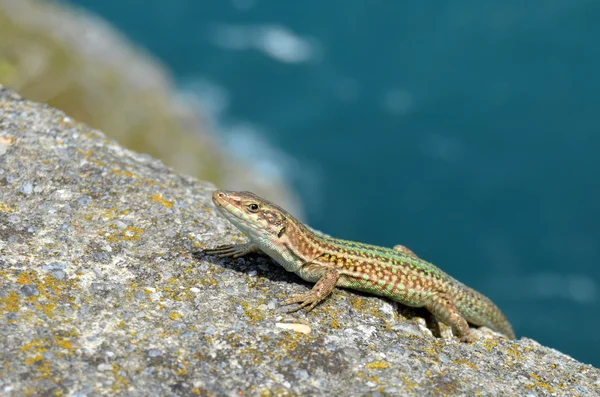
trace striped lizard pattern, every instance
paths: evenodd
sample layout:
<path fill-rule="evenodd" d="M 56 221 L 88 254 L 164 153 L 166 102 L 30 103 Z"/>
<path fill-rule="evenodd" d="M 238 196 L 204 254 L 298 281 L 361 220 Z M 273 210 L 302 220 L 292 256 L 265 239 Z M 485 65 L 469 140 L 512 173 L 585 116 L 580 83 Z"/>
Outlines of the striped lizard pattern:
<path fill-rule="evenodd" d="M 290 311 L 295 311 L 304 308 L 311 310 L 331 293 L 336 286 L 357 290 L 384 297 L 411 307 L 424 307 L 440 321 L 450 326 L 455 336 L 467 343 L 475 340 L 468 323 L 478 326 L 485 326 L 512 339 L 515 335 L 510 324 L 500 310 L 490 299 L 461 283 L 430 263 L 421 259 L 409 249 L 401 245 L 389 248 L 332 238 L 307 227 L 282 208 L 249 192 L 217 191 L 213 193 L 213 201 L 221 214 L 238 228 L 251 241 L 245 244 L 227 245 L 205 250 L 206 254 L 234 258 L 255 252 L 265 253 L 286 269 L 315 284 L 309 293 L 295 295 L 284 301 L 284 305 L 299 304 Z"/>

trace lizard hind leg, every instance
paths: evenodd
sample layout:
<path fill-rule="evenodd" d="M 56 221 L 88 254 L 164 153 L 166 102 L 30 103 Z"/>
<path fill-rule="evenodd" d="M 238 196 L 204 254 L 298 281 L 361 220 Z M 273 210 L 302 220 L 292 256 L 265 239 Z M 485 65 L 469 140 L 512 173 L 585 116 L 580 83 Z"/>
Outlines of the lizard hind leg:
<path fill-rule="evenodd" d="M 417 257 L 417 256 L 413 251 L 406 247 L 402 245 L 398 244 L 393 247 L 394 250 L 413 256 Z"/>
<path fill-rule="evenodd" d="M 438 293 L 431 296 L 425 306 L 425 308 L 429 311 L 441 322 L 451 327 L 454 334 L 460 341 L 470 343 L 474 342 L 476 339 L 472 333 L 467 322 L 460 314 L 452 300 L 447 295 Z"/>

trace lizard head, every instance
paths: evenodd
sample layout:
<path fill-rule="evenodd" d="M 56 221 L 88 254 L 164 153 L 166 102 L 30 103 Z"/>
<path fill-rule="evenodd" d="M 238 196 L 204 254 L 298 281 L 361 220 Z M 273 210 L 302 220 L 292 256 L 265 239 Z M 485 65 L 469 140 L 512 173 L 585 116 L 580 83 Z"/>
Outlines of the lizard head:
<path fill-rule="evenodd" d="M 244 191 L 240 192 L 232 191 L 216 190 L 212 196 L 212 200 L 220 212 L 239 229 L 251 239 L 265 239 L 281 238 L 285 232 L 288 219 L 292 216 L 280 207 L 258 196 L 251 192 Z"/>

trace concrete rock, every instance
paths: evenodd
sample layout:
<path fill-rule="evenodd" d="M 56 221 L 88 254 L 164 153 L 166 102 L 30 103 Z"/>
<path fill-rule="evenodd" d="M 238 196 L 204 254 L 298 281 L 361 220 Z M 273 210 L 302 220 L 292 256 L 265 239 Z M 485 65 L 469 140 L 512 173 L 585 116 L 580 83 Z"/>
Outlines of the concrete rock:
<path fill-rule="evenodd" d="M 22 100 L 18 95 L 0 87 L 0 213 L 0 394 L 9 396 L 38 395 L 98 396 L 271 395 L 545 396 L 598 396 L 600 392 L 600 371 L 526 338 L 508 342 L 487 330 L 476 330 L 481 339 L 470 346 L 451 339 L 434 337 L 422 318 L 426 312 L 396 306 L 385 299 L 340 290 L 310 313 L 286 314 L 278 304 L 288 295 L 305 291 L 311 287 L 261 255 L 227 261 L 192 253 L 200 248 L 245 240 L 236 229 L 217 214 L 209 198 L 214 185 L 173 173 L 156 159 L 124 149 L 100 133 L 70 119 L 58 110 Z"/>

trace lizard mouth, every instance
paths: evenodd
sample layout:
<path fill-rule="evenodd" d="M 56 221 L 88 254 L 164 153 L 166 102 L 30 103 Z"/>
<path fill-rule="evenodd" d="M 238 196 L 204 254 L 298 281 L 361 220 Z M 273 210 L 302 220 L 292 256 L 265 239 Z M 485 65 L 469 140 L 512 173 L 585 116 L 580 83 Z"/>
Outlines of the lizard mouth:
<path fill-rule="evenodd" d="M 229 192 L 220 190 L 215 190 L 212 195 L 212 201 L 221 212 L 238 217 L 240 212 L 241 200 L 233 198 Z"/>
<path fill-rule="evenodd" d="M 220 190 L 213 191 L 212 198 L 213 202 L 217 208 L 225 217 L 225 218 L 234 223 L 238 227 L 243 225 L 252 229 L 259 229 L 258 225 L 248 221 L 244 215 L 244 212 L 242 208 L 242 199 L 237 197 L 231 192 Z"/>
<path fill-rule="evenodd" d="M 212 195 L 212 199 L 214 204 L 218 207 L 225 207 L 231 204 L 230 201 L 232 200 L 228 192 L 220 190 L 215 190 Z"/>

